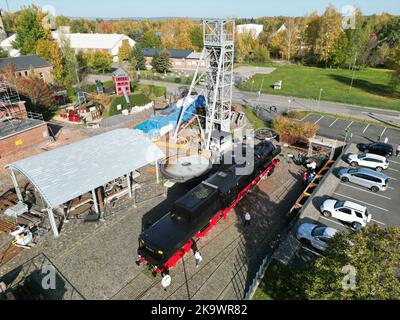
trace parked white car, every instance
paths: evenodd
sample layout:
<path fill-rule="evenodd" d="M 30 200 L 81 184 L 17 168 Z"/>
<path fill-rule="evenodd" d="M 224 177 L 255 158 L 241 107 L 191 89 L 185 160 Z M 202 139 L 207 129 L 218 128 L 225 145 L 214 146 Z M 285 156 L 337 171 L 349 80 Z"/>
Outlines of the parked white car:
<path fill-rule="evenodd" d="M 371 221 L 371 215 L 368 211 L 367 207 L 358 204 L 350 201 L 340 201 L 333 199 L 328 199 L 321 205 L 320 210 L 324 217 L 332 217 L 344 222 L 350 223 L 354 229 L 358 229 L 362 227 L 365 227 L 367 223 Z"/>
<path fill-rule="evenodd" d="M 303 223 L 305 224 L 300 225 L 297 231 L 296 237 L 301 243 L 306 245 L 310 245 L 314 248 L 323 251 L 327 250 L 327 241 L 333 237 L 333 236 L 339 231 L 335 229 L 330 227 L 324 227 L 313 224 L 307 223 Z"/>
<path fill-rule="evenodd" d="M 389 164 L 388 160 L 384 157 L 379 155 L 368 153 L 364 154 L 350 154 L 347 159 L 348 163 L 353 167 L 359 166 L 366 167 L 374 169 L 378 171 L 381 171 L 388 168 Z"/>

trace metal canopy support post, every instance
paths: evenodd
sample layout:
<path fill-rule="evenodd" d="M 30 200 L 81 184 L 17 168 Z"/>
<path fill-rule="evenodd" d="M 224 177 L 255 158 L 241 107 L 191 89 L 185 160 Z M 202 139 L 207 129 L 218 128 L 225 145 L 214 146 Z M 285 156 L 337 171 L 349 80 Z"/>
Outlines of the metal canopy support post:
<path fill-rule="evenodd" d="M 11 174 L 11 178 L 14 185 L 14 187 L 16 191 L 17 196 L 20 202 L 23 202 L 23 198 L 19 187 L 18 182 L 15 175 L 14 171 L 11 168 L 10 170 Z"/>
<path fill-rule="evenodd" d="M 132 198 L 132 190 L 131 177 L 131 173 L 128 173 L 127 176 L 127 180 L 129 195 L 130 198 Z"/>
<path fill-rule="evenodd" d="M 157 185 L 160 181 L 159 180 L 159 173 L 158 160 L 156 160 L 155 163 L 156 175 L 156 177 Z"/>
<path fill-rule="evenodd" d="M 92 191 L 92 196 L 95 208 L 95 211 L 98 215 L 99 213 L 99 209 L 97 199 L 96 193 L 94 189 Z"/>
<path fill-rule="evenodd" d="M 47 208 L 49 219 L 52 230 L 55 237 L 58 237 L 59 235 L 59 233 L 54 216 L 54 214 L 53 209 L 49 208 Z"/>

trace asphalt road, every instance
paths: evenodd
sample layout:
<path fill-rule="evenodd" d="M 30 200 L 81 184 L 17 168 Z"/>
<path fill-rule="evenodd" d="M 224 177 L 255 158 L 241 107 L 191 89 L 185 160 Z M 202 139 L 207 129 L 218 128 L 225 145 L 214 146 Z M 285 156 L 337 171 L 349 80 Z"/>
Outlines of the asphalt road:
<path fill-rule="evenodd" d="M 241 91 L 235 87 L 233 89 L 233 102 L 243 104 L 261 104 L 267 106 L 276 106 L 279 112 L 286 112 L 289 110 L 304 110 L 322 112 L 337 114 L 363 119 L 374 120 L 367 113 L 373 113 L 377 115 L 381 115 L 398 116 L 400 120 L 400 112 L 396 111 L 389 111 L 380 109 L 350 105 L 341 103 L 322 101 L 318 103 L 317 98 L 313 100 L 276 95 L 262 94 L 259 96 L 254 92 Z M 169 93 L 174 93 L 182 84 L 164 82 L 160 82 L 148 80 L 141 80 L 141 83 L 146 84 L 152 84 L 166 87 Z M 201 86 L 197 89 L 201 90 Z"/>

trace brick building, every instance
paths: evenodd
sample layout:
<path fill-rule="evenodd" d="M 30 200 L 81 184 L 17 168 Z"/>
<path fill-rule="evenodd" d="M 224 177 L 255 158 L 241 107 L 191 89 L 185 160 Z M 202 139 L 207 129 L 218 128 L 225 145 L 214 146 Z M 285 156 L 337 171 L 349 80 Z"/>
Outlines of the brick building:
<path fill-rule="evenodd" d="M 201 57 L 201 53 L 190 50 L 171 49 L 167 49 L 169 54 L 171 63 L 172 65 L 172 69 L 185 70 L 196 70 L 199 61 Z M 160 48 L 143 48 L 142 50 L 146 61 L 146 65 L 151 66 L 152 61 L 154 56 L 163 50 Z M 200 67 L 205 69 L 205 65 L 203 62 Z"/>
<path fill-rule="evenodd" d="M 16 77 L 26 77 L 30 75 L 31 69 L 35 75 L 42 79 L 47 83 L 52 83 L 54 80 L 52 73 L 53 68 L 51 64 L 36 55 L 27 55 L 29 56 L 24 56 L 4 58 L 0 58 L 0 70 L 5 68 L 8 65 L 12 64 L 15 68 L 15 73 Z"/>
<path fill-rule="evenodd" d="M 42 115 L 29 112 L 26 111 L 24 102 L 20 100 L 15 87 L 1 83 L 0 84 L 0 158 L 20 151 L 21 150 L 48 142 L 50 139 L 47 123 L 43 119 Z"/>

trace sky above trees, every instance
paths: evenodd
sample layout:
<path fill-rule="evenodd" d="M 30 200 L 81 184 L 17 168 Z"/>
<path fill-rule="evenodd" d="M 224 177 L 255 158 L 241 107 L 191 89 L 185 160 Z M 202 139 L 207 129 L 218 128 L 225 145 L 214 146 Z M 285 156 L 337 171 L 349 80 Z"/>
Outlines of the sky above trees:
<path fill-rule="evenodd" d="M 63 15 L 75 17 L 103 17 L 107 18 L 130 17 L 196 17 L 200 18 L 209 17 L 221 18 L 228 17 L 250 17 L 273 16 L 283 15 L 288 16 L 300 16 L 316 11 L 321 14 L 329 4 L 333 5 L 339 10 L 346 5 L 353 5 L 360 8 L 364 14 L 370 15 L 370 14 L 386 12 L 396 15 L 400 15 L 400 6 L 398 0 L 387 0 L 383 1 L 369 0 L 293 0 L 276 1 L 274 0 L 250 0 L 246 1 L 236 0 L 203 0 L 197 4 L 183 0 L 154 0 L 149 3 L 145 1 L 133 0 L 102 1 L 94 0 L 79 1 L 73 0 L 69 1 L 59 0 L 8 0 L 8 6 L 11 11 L 17 11 L 21 6 L 33 4 L 43 7 L 50 5 L 54 7 L 57 15 Z M 7 5 L 5 0 L 0 0 L 0 8 L 7 9 Z"/>

